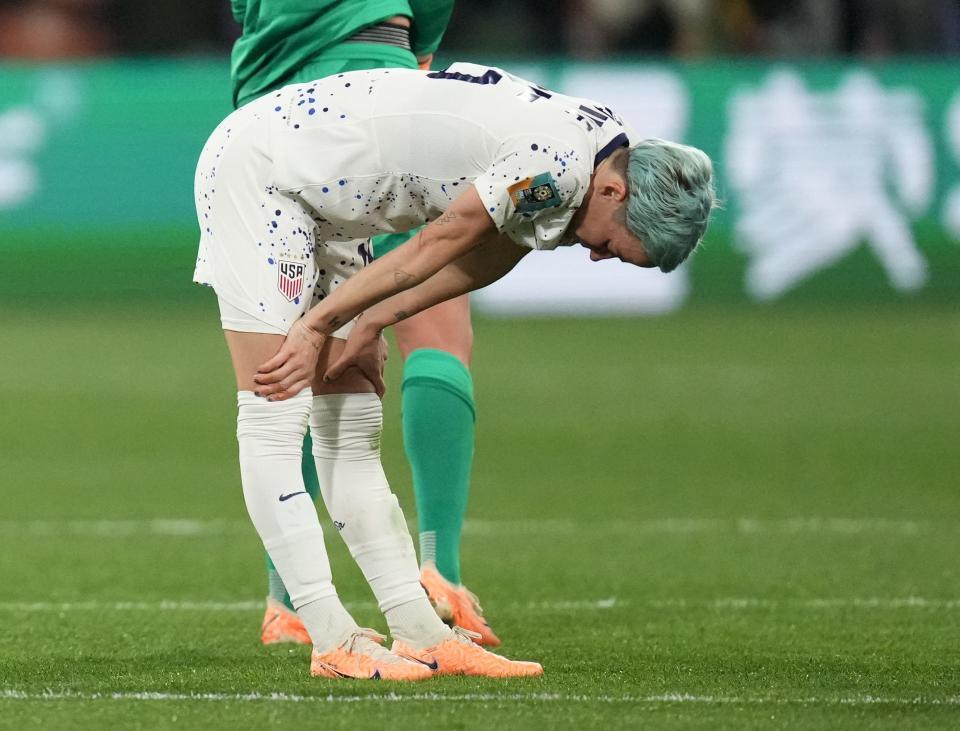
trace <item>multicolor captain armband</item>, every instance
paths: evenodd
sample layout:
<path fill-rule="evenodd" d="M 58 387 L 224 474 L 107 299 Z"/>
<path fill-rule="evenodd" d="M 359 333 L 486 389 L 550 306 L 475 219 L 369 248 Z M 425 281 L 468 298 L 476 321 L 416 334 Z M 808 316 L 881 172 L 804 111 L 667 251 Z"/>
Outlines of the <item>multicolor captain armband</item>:
<path fill-rule="evenodd" d="M 518 213 L 529 213 L 543 209 L 561 205 L 561 199 L 555 182 L 551 174 L 547 172 L 536 176 L 523 179 L 508 187 L 508 191 Z"/>

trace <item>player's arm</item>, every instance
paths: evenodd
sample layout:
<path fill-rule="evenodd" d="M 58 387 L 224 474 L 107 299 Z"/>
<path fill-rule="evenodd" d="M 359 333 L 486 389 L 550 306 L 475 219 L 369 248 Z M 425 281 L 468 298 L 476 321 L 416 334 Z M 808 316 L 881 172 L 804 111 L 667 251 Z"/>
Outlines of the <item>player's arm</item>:
<path fill-rule="evenodd" d="M 377 341 L 383 329 L 442 302 L 486 286 L 498 280 L 514 268 L 531 249 L 516 244 L 505 235 L 494 235 L 489 236 L 466 254 L 447 265 L 420 285 L 395 295 L 365 310 L 351 332 L 341 357 L 326 371 L 325 380 L 335 380 L 350 366 L 364 367 L 357 357 Z M 373 381 L 379 374 L 367 373 Z"/>
<path fill-rule="evenodd" d="M 498 280 L 514 268 L 531 249 L 516 244 L 506 235 L 490 235 L 469 252 L 452 262 L 421 284 L 413 288 L 397 294 L 367 309 L 362 315 L 364 327 L 373 329 L 377 334 L 384 329 L 444 301 L 484 287 Z"/>
<path fill-rule="evenodd" d="M 296 394 L 285 392 L 281 384 L 295 384 L 310 380 L 323 339 L 372 305 L 420 284 L 477 246 L 495 227 L 475 187 L 471 186 L 456 198 L 441 216 L 423 229 L 414 237 L 348 279 L 328 297 L 310 310 L 292 326 L 283 345 L 276 356 L 261 366 L 254 381 L 267 387 L 257 391 L 263 395 L 283 394 L 276 398 L 286 398 Z"/>
<path fill-rule="evenodd" d="M 384 257 L 379 258 L 343 283 L 334 293 L 309 311 L 302 320 L 306 326 L 321 334 L 329 334 L 371 306 L 400 292 L 419 285 L 451 263 L 478 246 L 494 230 L 494 225 L 475 189 L 471 186 L 446 209 L 440 217 L 426 226 L 415 236 Z"/>

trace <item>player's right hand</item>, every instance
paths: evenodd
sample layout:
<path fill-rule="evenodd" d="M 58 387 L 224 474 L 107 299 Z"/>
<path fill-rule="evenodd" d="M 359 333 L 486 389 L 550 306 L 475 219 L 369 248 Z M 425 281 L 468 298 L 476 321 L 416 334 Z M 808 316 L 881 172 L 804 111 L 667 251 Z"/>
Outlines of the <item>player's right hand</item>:
<path fill-rule="evenodd" d="M 383 373 L 388 350 L 386 342 L 381 333 L 375 329 L 363 327 L 361 318 L 349 334 L 340 357 L 329 367 L 324 375 L 324 382 L 336 381 L 349 367 L 357 367 L 373 384 L 377 395 L 382 398 L 386 389 Z"/>
<path fill-rule="evenodd" d="M 290 329 L 278 353 L 272 358 L 260 366 L 253 379 L 257 386 L 255 394 L 270 401 L 281 401 L 291 398 L 310 385 L 316 372 L 318 358 L 326 336 L 310 328 L 300 318 Z"/>

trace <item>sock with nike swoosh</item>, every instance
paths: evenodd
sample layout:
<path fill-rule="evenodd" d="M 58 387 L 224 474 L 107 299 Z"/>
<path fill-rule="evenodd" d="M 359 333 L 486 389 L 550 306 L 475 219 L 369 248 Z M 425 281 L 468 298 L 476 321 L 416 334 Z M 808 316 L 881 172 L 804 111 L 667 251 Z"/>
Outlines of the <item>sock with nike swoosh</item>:
<path fill-rule="evenodd" d="M 401 509 L 389 486 L 380 461 L 380 442 L 382 427 L 382 407 L 379 397 L 372 393 L 356 393 L 315 396 L 310 421 L 322 497 L 332 520 L 371 587 L 393 635 L 418 648 L 433 646 L 449 636 L 450 631 L 437 616 L 420 583 L 418 566 L 411 536 Z"/>
<path fill-rule="evenodd" d="M 312 393 L 308 389 L 287 401 L 269 402 L 248 391 L 238 392 L 237 436 L 239 447 L 241 480 L 247 509 L 253 523 L 315 645 L 321 652 L 333 648 L 356 624 L 339 600 L 334 585 L 321 527 L 313 501 L 305 489 L 301 468 L 302 443 L 312 403 Z"/>

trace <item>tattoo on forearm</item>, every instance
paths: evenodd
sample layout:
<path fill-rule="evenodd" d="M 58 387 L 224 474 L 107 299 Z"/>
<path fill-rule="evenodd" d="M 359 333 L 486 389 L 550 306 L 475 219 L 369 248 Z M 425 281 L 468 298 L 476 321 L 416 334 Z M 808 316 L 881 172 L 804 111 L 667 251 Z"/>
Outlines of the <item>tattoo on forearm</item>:
<path fill-rule="evenodd" d="M 456 213 L 452 211 L 446 211 L 435 221 L 436 225 L 443 225 L 447 224 L 451 222 L 458 217 Z"/>
<path fill-rule="evenodd" d="M 394 317 L 395 317 L 397 322 L 399 322 L 406 319 L 410 316 L 409 313 L 403 310 L 401 310 L 394 313 Z"/>
<path fill-rule="evenodd" d="M 311 345 L 315 350 L 319 351 L 323 342 L 323 338 L 315 334 L 311 335 L 308 329 L 300 323 L 301 327 L 295 327 L 290 330 L 290 334 L 295 336 Z"/>
<path fill-rule="evenodd" d="M 395 270 L 394 275 L 395 283 L 399 286 L 403 286 L 409 282 L 414 279 L 413 275 L 402 270 Z"/>

